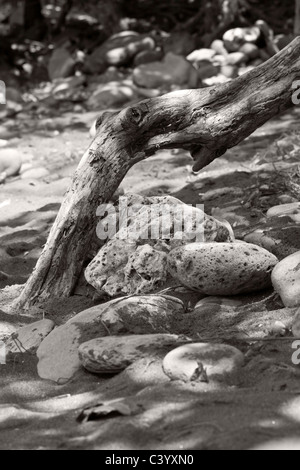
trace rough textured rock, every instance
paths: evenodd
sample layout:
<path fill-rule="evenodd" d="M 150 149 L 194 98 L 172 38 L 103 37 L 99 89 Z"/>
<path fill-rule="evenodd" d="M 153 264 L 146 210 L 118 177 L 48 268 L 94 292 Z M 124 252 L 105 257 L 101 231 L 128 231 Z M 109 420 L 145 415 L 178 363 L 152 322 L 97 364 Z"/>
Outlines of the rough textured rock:
<path fill-rule="evenodd" d="M 128 226 L 120 215 L 120 231 L 110 239 L 90 264 L 85 271 L 86 280 L 99 291 L 103 290 L 111 296 L 122 294 L 138 294 L 152 292 L 164 286 L 170 281 L 174 284 L 167 271 L 166 255 L 174 248 L 197 240 L 204 241 L 229 242 L 235 239 L 230 225 L 207 216 L 199 209 L 186 205 L 172 197 L 145 198 L 133 195 L 128 198 L 129 217 Z M 184 232 L 180 221 L 182 217 L 185 223 Z M 106 225 L 106 218 L 101 223 L 102 227 Z"/>
<path fill-rule="evenodd" d="M 195 344 L 189 344 L 179 347 L 167 354 L 163 361 L 163 368 L 165 373 L 173 380 L 181 380 L 186 382 L 191 381 L 203 381 L 218 380 L 222 381 L 232 377 L 244 363 L 244 356 L 240 351 L 233 347 L 223 344 L 193 343 Z"/>
<path fill-rule="evenodd" d="M 150 64 L 145 64 L 135 68 L 133 74 L 134 83 L 138 86 L 152 89 L 161 87 L 170 86 L 173 84 L 178 85 L 182 85 L 186 84 L 188 87 L 193 88 L 197 86 L 198 80 L 197 72 L 190 62 L 182 57 L 169 52 L 161 62 L 154 62 Z"/>
<path fill-rule="evenodd" d="M 117 337 L 112 336 L 104 338 L 98 338 L 82 344 L 79 349 L 79 355 L 82 365 L 89 371 L 93 373 L 105 374 L 106 373 L 110 374 L 120 372 L 136 361 L 143 358 L 148 358 L 160 356 L 172 348 L 177 344 L 182 343 L 182 339 L 176 335 L 160 334 L 155 335 L 136 335 Z"/>
<path fill-rule="evenodd" d="M 172 276 L 184 285 L 203 294 L 212 295 L 235 295 L 243 293 L 249 293 L 270 287 L 271 283 L 271 272 L 278 261 L 276 257 L 267 251 L 254 245 L 242 243 L 211 243 L 207 244 L 201 243 L 195 243 L 174 249 L 168 256 L 168 270 Z"/>
<path fill-rule="evenodd" d="M 280 296 L 285 306 L 290 308 L 300 306 L 300 250 L 284 259 L 277 264 L 272 273 L 272 280 L 273 286 L 275 290 Z"/>
<path fill-rule="evenodd" d="M 6 342 L 6 346 L 7 350 L 11 353 L 27 353 L 25 352 L 35 353 L 42 342 L 50 333 L 54 329 L 55 325 L 53 321 L 45 319 L 34 323 L 30 324 L 18 329 Z"/>
<path fill-rule="evenodd" d="M 166 296 L 146 296 L 141 297 L 124 298 L 112 301 L 105 304 L 93 307 L 78 314 L 65 324 L 55 329 L 42 343 L 37 353 L 39 359 L 38 372 L 41 378 L 52 380 L 59 383 L 64 383 L 71 379 L 81 368 L 78 353 L 78 348 L 82 343 L 98 337 L 110 335 L 129 334 L 164 333 L 171 329 L 173 315 L 184 315 L 184 304 L 177 299 Z"/>

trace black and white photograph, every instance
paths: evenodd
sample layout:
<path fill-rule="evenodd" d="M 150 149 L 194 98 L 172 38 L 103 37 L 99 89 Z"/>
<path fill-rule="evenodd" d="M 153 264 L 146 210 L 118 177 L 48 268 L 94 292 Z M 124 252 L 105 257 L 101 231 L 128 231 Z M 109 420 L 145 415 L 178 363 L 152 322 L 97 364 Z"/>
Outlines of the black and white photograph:
<path fill-rule="evenodd" d="M 238 450 L 300 450 L 300 0 L 0 0 L 0 450 L 100 451 L 99 465 L 142 469 L 154 465 L 197 467 L 201 464 L 199 451 Z"/>

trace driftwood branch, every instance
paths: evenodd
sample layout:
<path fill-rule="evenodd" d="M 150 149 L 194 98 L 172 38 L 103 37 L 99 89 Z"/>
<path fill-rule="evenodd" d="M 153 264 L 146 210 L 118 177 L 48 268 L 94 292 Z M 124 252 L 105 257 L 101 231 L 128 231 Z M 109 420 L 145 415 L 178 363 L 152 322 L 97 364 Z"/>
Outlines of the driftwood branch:
<path fill-rule="evenodd" d="M 222 85 L 203 89 L 177 91 L 158 98 L 146 100 L 103 119 L 95 139 L 83 157 L 75 174 L 71 186 L 66 195 L 43 252 L 32 275 L 28 281 L 18 301 L 18 307 L 27 308 L 34 303 L 55 296 L 71 296 L 84 267 L 96 225 L 96 212 L 98 205 L 108 202 L 128 171 L 135 163 L 145 159 L 161 149 L 181 148 L 190 150 L 195 162 L 194 169 L 198 171 L 239 143 L 276 114 L 292 105 L 293 83 L 300 74 L 300 38 L 298 37 L 294 42 L 267 62 L 237 79 Z"/>

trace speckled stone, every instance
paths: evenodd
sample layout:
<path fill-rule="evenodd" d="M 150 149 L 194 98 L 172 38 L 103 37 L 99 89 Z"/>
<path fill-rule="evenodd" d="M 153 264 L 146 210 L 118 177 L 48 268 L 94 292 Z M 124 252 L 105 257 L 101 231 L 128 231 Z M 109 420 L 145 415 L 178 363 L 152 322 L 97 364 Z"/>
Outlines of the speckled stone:
<path fill-rule="evenodd" d="M 168 270 L 172 276 L 184 285 L 203 294 L 212 295 L 235 295 L 252 292 L 264 289 L 271 286 L 271 273 L 278 260 L 276 257 L 267 251 L 257 246 L 244 243 L 210 243 L 206 244 L 200 243 L 194 243 L 176 249 L 170 252 L 168 259 Z"/>

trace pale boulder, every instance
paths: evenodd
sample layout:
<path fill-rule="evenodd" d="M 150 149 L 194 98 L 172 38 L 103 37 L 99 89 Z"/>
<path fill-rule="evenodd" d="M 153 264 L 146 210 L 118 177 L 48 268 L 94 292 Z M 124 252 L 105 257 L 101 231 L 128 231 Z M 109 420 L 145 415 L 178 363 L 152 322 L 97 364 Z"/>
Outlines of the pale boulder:
<path fill-rule="evenodd" d="M 223 344 L 195 343 L 181 346 L 173 350 L 167 354 L 163 361 L 163 369 L 167 376 L 173 380 L 181 380 L 185 382 L 204 382 L 212 380 L 222 381 L 231 378 L 240 369 L 244 362 L 244 355 L 236 348 Z"/>
<path fill-rule="evenodd" d="M 272 273 L 272 280 L 273 286 L 275 290 L 280 296 L 285 306 L 290 308 L 300 306 L 300 250 L 284 259 L 275 267 Z"/>

